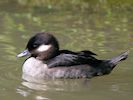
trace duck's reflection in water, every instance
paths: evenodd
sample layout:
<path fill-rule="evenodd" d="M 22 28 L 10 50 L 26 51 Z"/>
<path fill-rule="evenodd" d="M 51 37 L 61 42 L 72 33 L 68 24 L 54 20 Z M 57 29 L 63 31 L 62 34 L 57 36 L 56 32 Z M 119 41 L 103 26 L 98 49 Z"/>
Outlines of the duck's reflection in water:
<path fill-rule="evenodd" d="M 90 80 L 88 79 L 39 79 L 31 77 L 27 75 L 22 74 L 24 75 L 22 75 L 23 80 L 22 85 L 23 85 L 31 89 L 35 90 L 48 91 L 52 90 L 53 92 L 53 90 L 58 91 L 77 91 L 81 89 L 82 88 L 89 88 L 90 84 Z"/>

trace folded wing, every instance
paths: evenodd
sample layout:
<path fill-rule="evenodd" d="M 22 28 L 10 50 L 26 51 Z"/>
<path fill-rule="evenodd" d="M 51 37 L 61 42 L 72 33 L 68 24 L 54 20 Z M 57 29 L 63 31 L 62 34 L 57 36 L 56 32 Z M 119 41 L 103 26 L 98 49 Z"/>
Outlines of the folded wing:
<path fill-rule="evenodd" d="M 97 63 L 98 63 L 99 60 L 98 60 L 94 57 L 91 55 L 95 55 L 97 54 L 90 52 L 92 51 L 86 51 L 74 52 L 66 50 L 61 50 L 58 56 L 55 57 L 47 61 L 46 62 L 49 68 L 56 67 L 68 67 L 76 65 L 86 64 L 93 65 Z"/>

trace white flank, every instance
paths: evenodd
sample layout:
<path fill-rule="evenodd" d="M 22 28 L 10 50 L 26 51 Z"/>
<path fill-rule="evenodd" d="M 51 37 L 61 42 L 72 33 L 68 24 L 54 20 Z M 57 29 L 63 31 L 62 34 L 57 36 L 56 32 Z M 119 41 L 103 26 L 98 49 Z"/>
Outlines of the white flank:
<path fill-rule="evenodd" d="M 46 45 L 42 44 L 44 45 L 39 46 L 37 50 L 39 52 L 43 52 L 48 50 L 49 48 L 50 50 L 51 45 Z"/>

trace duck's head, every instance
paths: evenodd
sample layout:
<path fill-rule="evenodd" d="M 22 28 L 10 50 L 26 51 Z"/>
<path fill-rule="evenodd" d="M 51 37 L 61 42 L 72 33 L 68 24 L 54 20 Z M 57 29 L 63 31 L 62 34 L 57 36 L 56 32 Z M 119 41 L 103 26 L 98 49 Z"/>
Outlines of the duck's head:
<path fill-rule="evenodd" d="M 43 32 L 41 33 L 37 33 L 35 36 L 31 37 L 29 41 L 28 42 L 27 47 L 26 45 L 26 50 L 25 50 L 21 53 L 16 56 L 19 57 L 23 57 L 28 55 L 32 55 L 31 56 L 36 58 L 40 60 L 47 60 L 57 55 L 58 51 L 59 51 L 59 47 L 58 42 L 54 36 L 52 34 Z"/>

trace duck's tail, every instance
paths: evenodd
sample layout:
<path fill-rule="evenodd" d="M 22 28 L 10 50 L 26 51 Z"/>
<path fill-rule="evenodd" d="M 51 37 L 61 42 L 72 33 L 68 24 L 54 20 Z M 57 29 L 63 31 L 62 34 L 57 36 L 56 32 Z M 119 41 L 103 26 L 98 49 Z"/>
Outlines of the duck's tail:
<path fill-rule="evenodd" d="M 98 68 L 100 69 L 97 74 L 98 75 L 100 76 L 101 75 L 109 74 L 113 69 L 120 61 L 125 60 L 128 56 L 129 51 L 125 51 L 127 52 L 124 52 L 113 58 L 108 60 L 101 60 L 101 64 L 100 65 Z"/>
<path fill-rule="evenodd" d="M 112 66 L 113 67 L 117 65 L 120 61 L 125 60 L 128 56 L 129 51 L 128 51 L 121 53 L 121 54 L 109 60 L 109 62 Z"/>

